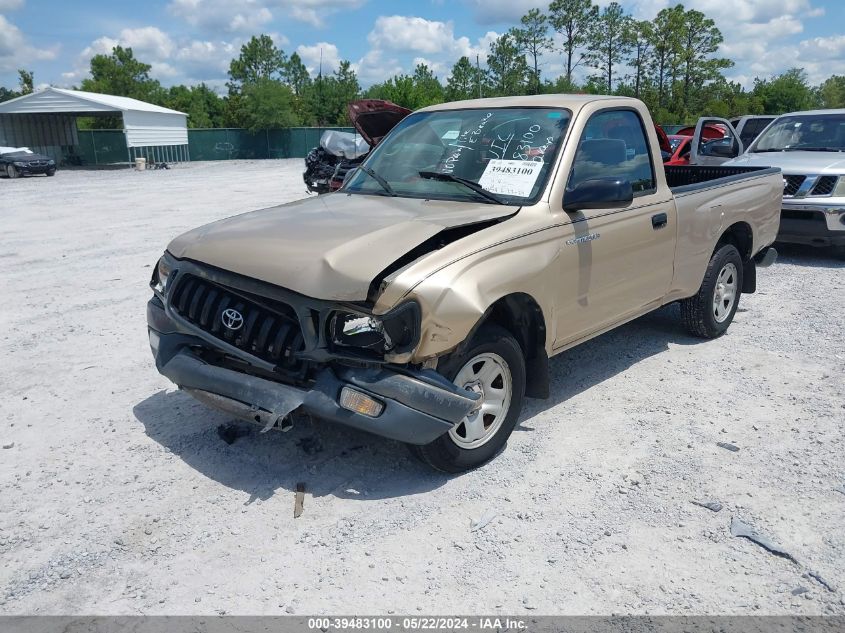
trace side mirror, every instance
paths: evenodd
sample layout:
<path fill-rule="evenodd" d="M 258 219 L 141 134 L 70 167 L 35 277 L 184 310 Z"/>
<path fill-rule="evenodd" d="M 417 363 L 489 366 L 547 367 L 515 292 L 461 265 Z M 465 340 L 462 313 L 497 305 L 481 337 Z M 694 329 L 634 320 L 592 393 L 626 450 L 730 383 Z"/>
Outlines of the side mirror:
<path fill-rule="evenodd" d="M 568 212 L 589 209 L 603 209 L 624 207 L 630 205 L 633 200 L 633 189 L 630 181 L 616 178 L 598 178 L 583 181 L 571 189 L 567 188 L 564 194 L 563 203 L 563 209 Z"/>

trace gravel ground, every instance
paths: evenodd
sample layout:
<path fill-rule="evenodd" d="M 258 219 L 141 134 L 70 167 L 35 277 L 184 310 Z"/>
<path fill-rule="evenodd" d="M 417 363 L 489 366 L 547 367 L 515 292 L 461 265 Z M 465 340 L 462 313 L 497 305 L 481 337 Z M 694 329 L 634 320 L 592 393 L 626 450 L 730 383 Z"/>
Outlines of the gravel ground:
<path fill-rule="evenodd" d="M 298 160 L 193 164 L 164 172 L 60 171 L 53 179 L 0 180 L 4 219 L 0 253 L 0 355 L 0 613 L 13 614 L 530 613 L 565 614 L 845 614 L 845 407 L 843 403 L 845 264 L 818 250 L 786 249 L 778 265 L 759 272 L 759 293 L 745 296 L 728 336 L 704 343 L 684 335 L 672 305 L 553 359 L 551 399 L 530 401 L 505 453 L 475 472 L 456 477 L 435 474 L 410 459 L 400 444 L 329 425 L 299 426 L 287 434 L 253 432 L 229 445 L 217 433 L 227 419 L 180 393 L 154 370 L 144 325 L 150 268 L 173 235 L 204 222 L 305 196 Z M 753 526 L 791 554 L 795 562 L 729 533 L 733 516 Z M 296 483 L 306 484 L 304 514 L 293 519 Z M 724 506 L 718 513 L 691 502 L 716 500 Z"/>

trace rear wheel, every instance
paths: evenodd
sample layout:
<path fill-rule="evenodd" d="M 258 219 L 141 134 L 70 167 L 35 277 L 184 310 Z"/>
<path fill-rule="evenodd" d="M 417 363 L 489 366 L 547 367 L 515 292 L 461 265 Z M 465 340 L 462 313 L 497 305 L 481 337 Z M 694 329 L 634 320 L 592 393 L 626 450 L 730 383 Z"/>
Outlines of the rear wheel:
<path fill-rule="evenodd" d="M 733 244 L 725 244 L 718 248 L 711 258 L 706 270 L 704 278 L 697 294 L 681 301 L 681 315 L 684 326 L 695 336 L 712 339 L 721 336 L 727 330 L 733 319 L 737 309 L 742 287 L 743 263 L 739 252 Z"/>
<path fill-rule="evenodd" d="M 13 179 L 19 177 L 19 173 L 16 167 L 9 163 L 6 167 L 6 171 L 8 178 Z"/>
<path fill-rule="evenodd" d="M 485 326 L 479 331 L 465 351 L 446 359 L 438 370 L 457 385 L 481 395 L 478 407 L 444 435 L 424 446 L 408 446 L 414 455 L 435 469 L 451 473 L 463 472 L 478 467 L 491 459 L 503 447 L 515 426 L 521 409 L 525 386 L 525 362 L 521 348 L 509 332 L 498 326 Z"/>

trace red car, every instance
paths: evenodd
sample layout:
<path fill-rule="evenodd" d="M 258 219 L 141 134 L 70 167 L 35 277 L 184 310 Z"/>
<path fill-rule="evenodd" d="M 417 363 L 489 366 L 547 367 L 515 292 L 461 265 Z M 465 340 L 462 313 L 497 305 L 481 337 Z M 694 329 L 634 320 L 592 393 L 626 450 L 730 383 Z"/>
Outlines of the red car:
<path fill-rule="evenodd" d="M 668 160 L 664 161 L 665 165 L 689 165 L 692 136 L 675 134 L 669 136 L 669 141 L 672 152 Z"/>
<path fill-rule="evenodd" d="M 702 128 L 702 132 L 701 136 L 703 140 L 710 140 L 721 139 L 726 136 L 726 130 L 717 124 L 715 125 L 706 125 Z M 695 134 L 696 125 L 688 126 L 678 130 L 674 136 L 687 136 L 691 137 Z"/>

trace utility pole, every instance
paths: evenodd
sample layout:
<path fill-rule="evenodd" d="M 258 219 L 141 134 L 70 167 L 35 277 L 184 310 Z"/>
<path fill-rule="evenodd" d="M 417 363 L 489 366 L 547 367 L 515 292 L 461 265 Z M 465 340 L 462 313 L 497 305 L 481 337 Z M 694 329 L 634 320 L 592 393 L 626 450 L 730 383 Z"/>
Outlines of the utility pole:
<path fill-rule="evenodd" d="M 478 53 L 476 56 L 476 64 L 477 70 L 476 77 L 478 93 L 478 98 L 482 97 L 481 89 L 481 85 L 480 60 L 480 56 Z"/>
<path fill-rule="evenodd" d="M 323 102 L 322 67 L 322 62 L 323 50 L 321 46 L 320 51 L 320 55 L 318 73 L 318 92 L 319 102 L 322 107 Z M 322 119 L 318 119 L 318 124 L 322 125 L 323 121 Z"/>

